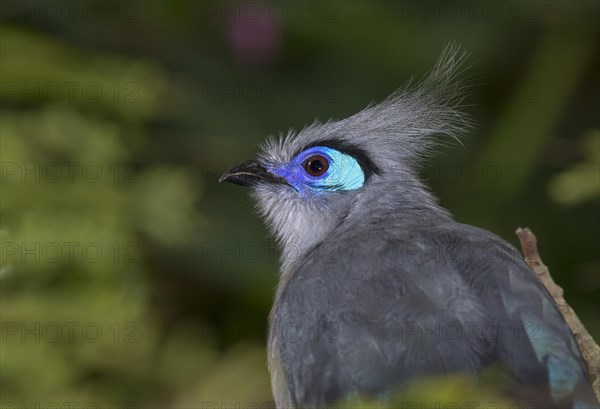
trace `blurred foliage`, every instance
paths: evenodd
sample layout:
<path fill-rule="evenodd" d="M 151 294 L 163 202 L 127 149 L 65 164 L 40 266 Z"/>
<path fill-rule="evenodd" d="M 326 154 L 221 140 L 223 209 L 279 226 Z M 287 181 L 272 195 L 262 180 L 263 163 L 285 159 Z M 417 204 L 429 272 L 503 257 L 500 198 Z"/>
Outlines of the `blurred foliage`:
<path fill-rule="evenodd" d="M 340 407 L 349 409 L 368 408 L 386 409 L 409 408 L 463 408 L 478 407 L 510 408 L 519 407 L 517 403 L 508 400 L 500 394 L 503 384 L 495 371 L 490 370 L 477 380 L 464 375 L 452 375 L 444 377 L 434 377 L 427 379 L 414 381 L 402 390 L 392 394 L 384 399 L 379 399 L 364 397 L 351 399 L 341 403 Z"/>
<path fill-rule="evenodd" d="M 265 326 L 277 277 L 277 252 L 253 210 L 246 191 L 216 184 L 219 175 L 235 162 L 251 157 L 264 136 L 332 117 L 344 117 L 385 96 L 412 76 L 426 73 L 448 40 L 455 39 L 471 52 L 472 70 L 483 82 L 468 95 L 469 110 L 481 127 L 460 146 L 441 148 L 441 156 L 424 167 L 423 176 L 459 221 L 487 228 L 516 244 L 513 232 L 518 225 L 530 226 L 539 238 L 541 256 L 596 340 L 600 335 L 599 179 L 598 4 L 591 2 L 432 2 L 427 9 L 421 2 L 354 1 L 350 2 L 223 2 L 211 1 L 95 2 L 0 2 L 0 154 L 2 176 L 0 198 L 0 320 L 2 324 L 0 387 L 3 405 L 14 403 L 27 407 L 68 402 L 95 403 L 103 407 L 201 407 L 212 402 L 222 407 L 265 406 L 271 399 L 265 356 Z M 495 394 L 460 378 L 417 384 L 400 399 L 440 403 L 468 395 L 480 400 Z M 250 6 L 262 11 L 263 18 L 251 19 Z"/>
<path fill-rule="evenodd" d="M 574 164 L 569 168 L 550 179 L 549 192 L 554 201 L 567 205 L 575 205 L 588 200 L 597 200 L 600 196 L 600 131 L 594 131 L 585 136 L 580 145 L 580 151 L 586 160 Z"/>

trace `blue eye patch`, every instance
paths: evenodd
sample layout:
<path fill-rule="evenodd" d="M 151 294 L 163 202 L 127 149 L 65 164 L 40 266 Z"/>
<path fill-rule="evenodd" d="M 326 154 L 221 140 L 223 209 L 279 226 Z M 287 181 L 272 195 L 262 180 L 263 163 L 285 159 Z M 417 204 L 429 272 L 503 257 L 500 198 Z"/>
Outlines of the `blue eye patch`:
<path fill-rule="evenodd" d="M 271 169 L 272 173 L 285 178 L 291 185 L 301 192 L 308 188 L 319 191 L 341 191 L 354 190 L 363 186 L 365 181 L 365 175 L 358 161 L 352 156 L 331 148 L 323 146 L 315 146 L 300 153 L 287 164 Z"/>

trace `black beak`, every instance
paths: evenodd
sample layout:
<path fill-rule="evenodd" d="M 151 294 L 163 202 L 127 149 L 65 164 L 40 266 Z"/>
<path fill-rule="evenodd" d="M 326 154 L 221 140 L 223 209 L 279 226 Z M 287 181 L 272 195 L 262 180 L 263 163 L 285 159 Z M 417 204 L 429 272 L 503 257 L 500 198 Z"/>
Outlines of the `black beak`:
<path fill-rule="evenodd" d="M 287 184 L 287 181 L 283 178 L 271 173 L 263 166 L 253 159 L 236 165 L 227 171 L 220 177 L 219 182 L 228 182 L 243 186 L 250 187 L 262 183 L 280 183 Z"/>

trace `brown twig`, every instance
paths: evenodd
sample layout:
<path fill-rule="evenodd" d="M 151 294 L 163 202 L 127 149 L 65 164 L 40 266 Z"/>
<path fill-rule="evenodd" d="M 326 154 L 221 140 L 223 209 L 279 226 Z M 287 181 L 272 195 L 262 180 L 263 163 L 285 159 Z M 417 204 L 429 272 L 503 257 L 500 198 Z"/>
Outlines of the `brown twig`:
<path fill-rule="evenodd" d="M 538 253 L 537 244 L 537 239 L 529 228 L 519 228 L 515 231 L 519 239 L 524 256 L 526 262 L 536 274 L 555 301 L 561 312 L 572 331 L 577 341 L 583 356 L 588 366 L 592 382 L 592 386 L 597 398 L 600 400 L 600 348 L 595 342 L 583 325 L 573 310 L 566 302 L 563 295 L 563 289 L 554 282 L 546 265 L 544 265 Z"/>

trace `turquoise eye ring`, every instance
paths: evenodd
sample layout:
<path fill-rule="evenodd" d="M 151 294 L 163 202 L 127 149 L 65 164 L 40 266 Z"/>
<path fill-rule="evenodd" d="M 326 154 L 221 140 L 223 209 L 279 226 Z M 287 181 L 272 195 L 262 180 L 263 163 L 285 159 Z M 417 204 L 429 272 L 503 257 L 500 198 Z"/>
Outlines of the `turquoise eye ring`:
<path fill-rule="evenodd" d="M 326 146 L 314 146 L 299 153 L 288 163 L 268 169 L 271 173 L 286 180 L 289 185 L 302 194 L 306 192 L 323 193 L 335 191 L 347 191 L 361 188 L 365 181 L 365 174 L 356 158 L 349 154 Z"/>

